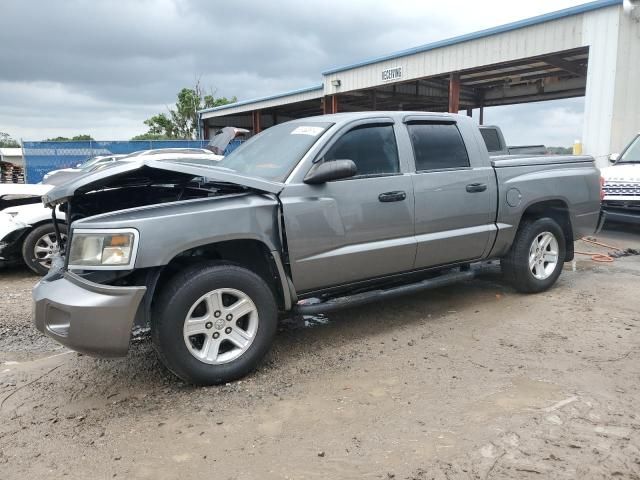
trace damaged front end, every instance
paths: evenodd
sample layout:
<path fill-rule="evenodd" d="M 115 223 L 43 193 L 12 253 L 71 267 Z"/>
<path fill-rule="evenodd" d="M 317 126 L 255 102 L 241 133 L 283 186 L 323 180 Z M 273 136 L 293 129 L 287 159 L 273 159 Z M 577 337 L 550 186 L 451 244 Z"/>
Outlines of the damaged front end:
<path fill-rule="evenodd" d="M 114 165 L 53 188 L 43 196 L 44 203 L 52 209 L 52 219 L 60 247 L 60 257 L 55 259 L 49 273 L 34 288 L 34 323 L 39 330 L 72 349 L 96 356 L 121 356 L 127 353 L 132 329 L 149 326 L 153 294 L 163 274 L 169 272 L 176 263 L 194 261 L 196 255 L 214 255 L 208 244 L 232 240 L 234 236 L 262 241 L 272 251 L 279 249 L 276 194 L 282 189 L 282 184 L 235 174 L 225 169 L 174 161 L 143 160 Z M 63 243 L 55 208 L 65 213 L 69 229 L 66 245 Z"/>

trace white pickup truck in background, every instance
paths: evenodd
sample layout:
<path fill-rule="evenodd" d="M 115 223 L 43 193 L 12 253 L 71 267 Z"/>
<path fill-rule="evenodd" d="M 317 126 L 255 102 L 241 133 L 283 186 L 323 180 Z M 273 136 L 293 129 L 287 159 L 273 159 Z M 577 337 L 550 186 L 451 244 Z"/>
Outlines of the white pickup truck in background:
<path fill-rule="evenodd" d="M 549 154 L 545 145 L 531 145 L 507 146 L 505 139 L 500 127 L 493 125 L 481 125 L 479 128 L 490 156 L 494 157 L 508 155 L 544 155 Z"/>
<path fill-rule="evenodd" d="M 601 175 L 604 183 L 603 192 L 602 209 L 608 221 L 614 221 L 640 224 L 640 132 L 625 148 L 621 154 L 612 154 L 609 158 L 611 166 L 601 169 Z"/>

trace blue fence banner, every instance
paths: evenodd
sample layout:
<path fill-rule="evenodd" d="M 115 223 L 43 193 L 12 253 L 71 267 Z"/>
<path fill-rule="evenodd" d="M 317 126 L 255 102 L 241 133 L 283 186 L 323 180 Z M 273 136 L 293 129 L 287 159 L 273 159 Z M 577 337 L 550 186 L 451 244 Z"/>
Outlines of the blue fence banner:
<path fill-rule="evenodd" d="M 203 148 L 208 144 L 208 140 L 158 140 L 148 141 L 23 141 L 23 152 L 25 167 L 26 182 L 31 183 L 41 182 L 44 175 L 53 170 L 74 167 L 90 158 L 101 155 L 128 154 L 143 150 L 166 148 Z M 225 153 L 229 152 L 237 146 L 233 141 Z"/>

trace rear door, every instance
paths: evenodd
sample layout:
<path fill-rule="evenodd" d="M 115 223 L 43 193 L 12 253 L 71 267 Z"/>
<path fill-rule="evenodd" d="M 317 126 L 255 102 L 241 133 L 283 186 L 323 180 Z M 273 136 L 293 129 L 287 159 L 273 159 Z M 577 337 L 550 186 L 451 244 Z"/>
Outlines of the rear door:
<path fill-rule="evenodd" d="M 474 135 L 469 135 L 468 149 L 460 131 L 461 127 L 476 128 L 471 125 L 460 126 L 449 117 L 438 120 L 426 120 L 419 117 L 409 117 L 405 120 L 414 155 L 414 171 L 412 175 L 415 198 L 415 230 L 417 245 L 415 268 L 423 268 L 481 258 L 496 228 L 494 222 L 496 198 L 496 185 L 494 172 L 488 161 L 486 150 L 477 150 Z"/>
<path fill-rule="evenodd" d="M 416 249 L 414 235 L 414 202 L 412 180 L 406 169 L 408 162 L 406 152 L 403 161 L 399 152 L 394 123 L 391 118 L 353 123 L 335 137 L 319 155 L 319 161 L 328 162 L 340 159 L 351 159 L 357 164 L 357 174 L 353 177 L 317 185 L 287 184 L 280 196 L 284 208 L 287 237 L 293 281 L 297 291 L 301 292 L 343 285 L 412 269 Z"/>

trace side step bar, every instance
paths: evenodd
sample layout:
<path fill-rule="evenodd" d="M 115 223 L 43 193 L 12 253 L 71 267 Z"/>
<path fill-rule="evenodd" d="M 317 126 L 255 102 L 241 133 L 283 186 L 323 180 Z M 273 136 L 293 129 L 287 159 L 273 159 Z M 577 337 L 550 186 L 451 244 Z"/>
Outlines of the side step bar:
<path fill-rule="evenodd" d="M 332 299 L 323 302 L 308 304 L 296 304 L 292 311 L 294 314 L 303 315 L 313 315 L 332 311 L 344 308 L 359 306 L 371 302 L 393 298 L 404 295 L 410 294 L 424 290 L 438 288 L 466 280 L 473 279 L 478 272 L 473 269 L 468 270 L 458 271 L 445 274 L 418 282 L 385 289 L 380 289 Z"/>

